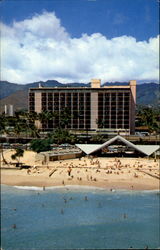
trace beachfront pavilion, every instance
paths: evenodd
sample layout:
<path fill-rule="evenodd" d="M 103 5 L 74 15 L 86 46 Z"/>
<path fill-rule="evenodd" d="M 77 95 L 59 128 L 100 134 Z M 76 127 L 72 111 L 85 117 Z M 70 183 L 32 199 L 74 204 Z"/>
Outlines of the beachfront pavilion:
<path fill-rule="evenodd" d="M 154 154 L 156 155 L 156 152 L 160 149 L 159 145 L 136 145 L 127 140 L 121 136 L 119 135 L 118 135 L 113 138 L 109 140 L 102 144 L 76 144 L 76 146 L 82 150 L 86 155 L 96 155 L 101 156 L 114 155 L 123 156 L 128 155 L 133 156 L 131 155 L 140 156 L 150 156 Z"/>

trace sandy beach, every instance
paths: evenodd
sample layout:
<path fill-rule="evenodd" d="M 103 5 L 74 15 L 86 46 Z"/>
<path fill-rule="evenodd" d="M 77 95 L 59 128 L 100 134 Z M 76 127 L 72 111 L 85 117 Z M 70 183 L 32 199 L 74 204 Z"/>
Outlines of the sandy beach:
<path fill-rule="evenodd" d="M 100 187 L 112 190 L 115 189 L 142 190 L 158 190 L 160 186 L 159 177 L 160 177 L 159 170 L 159 161 L 157 160 L 146 158 L 118 158 L 98 157 L 100 158 L 92 157 L 84 157 L 75 159 L 56 161 L 51 162 L 47 165 L 42 165 L 42 161 L 37 161 L 36 153 L 31 151 L 25 151 L 24 156 L 20 158 L 20 162 L 21 162 L 32 167 L 29 169 L 16 169 L 15 165 L 10 163 L 16 163 L 16 160 L 12 160 L 11 157 L 15 150 L 4 150 L 4 156 L 8 163 L 8 165 L 3 163 L 1 158 L 1 184 L 17 186 L 31 186 L 46 187 L 55 186 L 76 185 Z"/>

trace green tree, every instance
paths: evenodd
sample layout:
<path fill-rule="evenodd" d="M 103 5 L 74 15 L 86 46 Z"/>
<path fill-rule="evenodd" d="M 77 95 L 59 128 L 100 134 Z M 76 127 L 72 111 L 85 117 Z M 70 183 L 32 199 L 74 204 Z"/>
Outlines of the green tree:
<path fill-rule="evenodd" d="M 60 128 L 55 129 L 52 133 L 49 134 L 50 139 L 51 137 L 53 141 L 53 142 L 57 144 L 68 143 L 75 143 L 76 139 L 76 136 L 70 133 L 68 130 Z"/>
<path fill-rule="evenodd" d="M 67 124 L 70 122 L 71 118 L 70 110 L 66 107 L 60 112 L 60 118 L 59 116 L 60 120 L 60 123 L 59 121 L 60 128 L 66 128 Z"/>
<path fill-rule="evenodd" d="M 93 137 L 89 140 L 95 143 L 102 143 L 104 138 L 104 136 L 100 134 L 96 134 L 91 136 Z"/>
<path fill-rule="evenodd" d="M 96 123 L 98 126 L 98 128 L 104 128 L 105 126 L 105 121 L 102 119 L 98 119 L 97 118 Z"/>
<path fill-rule="evenodd" d="M 46 129 L 48 126 L 48 121 L 49 121 L 53 120 L 54 116 L 54 113 L 51 111 L 42 111 L 42 112 L 38 114 L 38 119 L 41 123 L 44 128 L 44 125 Z"/>
<path fill-rule="evenodd" d="M 3 133 L 10 135 L 11 132 L 15 134 L 14 135 L 18 137 L 21 135 L 28 135 L 28 134 L 34 137 L 38 138 L 40 137 L 39 132 L 35 125 L 35 121 L 39 118 L 38 117 L 36 112 L 29 112 L 31 113 L 26 112 L 22 111 L 24 112 L 16 112 L 15 116 L 13 117 L 6 117 L 4 114 L 0 116 L 0 133 L 5 134 Z"/>
<path fill-rule="evenodd" d="M 148 126 L 149 132 L 155 132 L 153 131 L 159 132 L 160 130 L 160 128 L 158 120 L 159 112 L 156 110 L 150 107 L 140 107 L 137 113 L 138 121 L 137 125 L 140 126 Z"/>
<path fill-rule="evenodd" d="M 35 122 L 38 118 L 38 114 L 35 112 L 28 112 L 24 114 L 26 115 L 25 116 L 27 120 L 31 123 L 35 123 Z"/>
<path fill-rule="evenodd" d="M 37 152 L 37 153 L 51 150 L 51 146 L 52 140 L 48 138 L 49 139 L 35 139 L 31 141 L 31 143 L 30 147 L 33 151 Z"/>
<path fill-rule="evenodd" d="M 14 127 L 14 130 L 13 130 L 16 136 L 19 137 L 20 134 L 23 130 L 21 121 L 17 119 L 17 121 Z"/>
<path fill-rule="evenodd" d="M 5 115 L 3 114 L 1 115 L 0 116 L 0 133 L 2 133 L 3 134 L 5 130 L 7 120 L 6 119 Z"/>
<path fill-rule="evenodd" d="M 29 133 L 31 136 L 32 137 L 36 138 L 40 138 L 39 130 L 37 128 L 34 123 L 32 124 L 30 124 L 28 128 L 29 132 Z"/>
<path fill-rule="evenodd" d="M 40 138 L 39 130 L 35 125 L 35 120 L 36 122 L 39 118 L 39 115 L 35 112 L 27 112 L 26 114 L 25 112 L 26 125 L 26 129 L 27 131 L 31 136 L 32 137 Z"/>
<path fill-rule="evenodd" d="M 16 148 L 16 152 L 12 155 L 11 154 L 11 158 L 14 160 L 18 160 L 17 161 L 19 165 L 20 159 L 20 157 L 23 157 L 24 151 L 24 150 L 20 148 Z"/>

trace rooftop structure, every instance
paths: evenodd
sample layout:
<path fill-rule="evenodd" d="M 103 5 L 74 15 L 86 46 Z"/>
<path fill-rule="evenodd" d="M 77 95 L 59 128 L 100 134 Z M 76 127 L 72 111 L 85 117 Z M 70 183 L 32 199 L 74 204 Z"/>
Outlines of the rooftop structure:
<path fill-rule="evenodd" d="M 51 151 L 41 152 L 38 155 L 37 153 L 36 160 L 37 162 L 40 161 L 45 165 L 45 164 L 50 162 L 51 161 L 61 160 L 72 159 L 81 157 L 82 153 L 82 151 L 78 148 L 75 146 L 70 146 L 72 145 L 68 146 L 67 146 L 64 148 L 60 146 L 58 146 Z"/>
<path fill-rule="evenodd" d="M 35 112 L 40 113 L 43 111 L 49 111 L 54 112 L 57 114 L 54 119 L 47 122 L 37 123 L 38 127 L 43 129 L 50 130 L 59 126 L 62 120 L 62 115 L 64 111 L 68 115 L 66 124 L 60 125 L 69 129 L 88 130 L 107 129 L 117 131 L 124 131 L 134 135 L 135 127 L 135 115 L 136 93 L 136 82 L 134 79 L 127 84 L 122 84 L 101 86 L 101 79 L 91 79 L 91 87 L 64 87 L 44 87 L 40 86 L 37 88 L 31 88 L 29 91 L 29 112 Z"/>
<path fill-rule="evenodd" d="M 159 145 L 136 145 L 130 142 L 124 138 L 118 135 L 116 136 L 102 144 L 76 144 L 77 147 L 82 150 L 85 154 L 89 155 L 97 152 L 102 150 L 106 148 L 108 148 L 108 152 L 109 150 L 109 146 L 112 145 L 117 142 L 117 141 L 122 143 L 124 145 L 130 150 L 132 150 L 140 153 L 146 156 L 150 156 L 151 155 L 160 149 Z"/>

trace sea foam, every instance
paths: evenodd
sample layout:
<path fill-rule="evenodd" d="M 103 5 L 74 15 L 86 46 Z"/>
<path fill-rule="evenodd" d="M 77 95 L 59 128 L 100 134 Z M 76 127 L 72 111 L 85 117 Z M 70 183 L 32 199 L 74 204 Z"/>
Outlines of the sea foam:
<path fill-rule="evenodd" d="M 112 189 L 99 187 L 83 185 L 66 185 L 62 186 L 63 185 L 59 186 L 51 186 L 47 187 L 29 186 L 12 186 L 15 188 L 24 190 L 33 191 L 56 190 L 65 190 L 78 191 L 82 190 L 99 191 L 108 192 L 125 193 L 131 194 L 142 193 L 146 194 L 149 193 L 160 193 L 160 190 L 156 189 L 152 190 L 136 190 L 118 189 Z"/>

